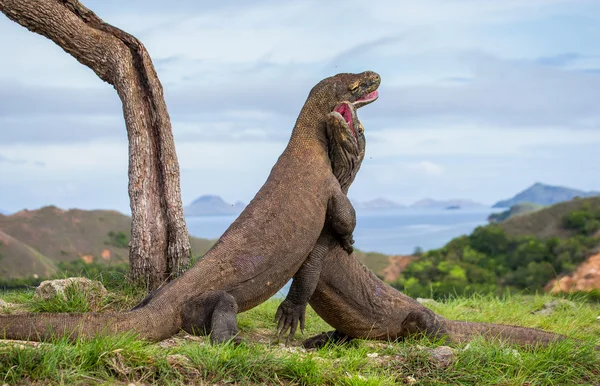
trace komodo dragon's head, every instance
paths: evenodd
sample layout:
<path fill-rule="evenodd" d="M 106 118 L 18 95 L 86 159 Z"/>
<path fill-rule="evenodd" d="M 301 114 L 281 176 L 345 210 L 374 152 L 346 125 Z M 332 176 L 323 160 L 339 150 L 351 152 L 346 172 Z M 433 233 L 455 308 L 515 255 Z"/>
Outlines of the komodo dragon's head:
<path fill-rule="evenodd" d="M 354 108 L 359 108 L 375 101 L 378 97 L 377 89 L 380 85 L 381 79 L 377 73 L 370 71 L 366 71 L 358 74 L 350 73 L 342 73 L 332 76 L 321 81 L 311 89 L 309 95 L 296 123 L 295 132 L 299 134 L 303 133 L 303 137 L 308 136 L 316 136 L 326 142 L 324 126 L 327 119 L 327 115 L 333 111 L 336 106 L 343 102 L 348 102 L 352 104 Z"/>
<path fill-rule="evenodd" d="M 376 73 L 371 71 L 366 71 L 358 74 L 348 73 L 341 73 L 325 79 L 320 82 L 311 89 L 309 96 L 309 100 L 313 100 L 317 103 L 323 105 L 328 112 L 332 111 L 334 107 L 340 103 L 345 101 L 353 103 L 357 109 L 376 100 L 378 96 L 377 88 L 379 87 L 381 80 L 380 76 Z"/>

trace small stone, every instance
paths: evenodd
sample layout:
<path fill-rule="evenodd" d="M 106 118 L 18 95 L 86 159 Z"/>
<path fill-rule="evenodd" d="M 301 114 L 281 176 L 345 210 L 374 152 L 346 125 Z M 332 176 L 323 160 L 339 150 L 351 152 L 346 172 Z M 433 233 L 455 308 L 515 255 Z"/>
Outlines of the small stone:
<path fill-rule="evenodd" d="M 532 314 L 545 315 L 549 315 L 553 313 L 556 309 L 563 308 L 567 308 L 576 309 L 576 305 L 574 302 L 564 299 L 556 299 L 551 301 L 544 304 L 541 309 L 532 312 Z"/>
<path fill-rule="evenodd" d="M 170 366 L 174 366 L 179 365 L 186 364 L 190 363 L 190 359 L 184 355 L 180 354 L 173 354 L 171 355 L 167 355 L 166 358 Z"/>
<path fill-rule="evenodd" d="M 454 362 L 455 358 L 455 351 L 451 347 L 445 346 L 441 346 L 434 349 L 430 351 L 430 357 L 438 368 L 447 368 L 450 364 Z"/>
<path fill-rule="evenodd" d="M 376 358 L 378 357 L 378 353 L 367 353 L 366 356 L 370 358 Z"/>
<path fill-rule="evenodd" d="M 8 306 L 8 303 L 1 299 L 0 300 L 0 309 L 5 308 L 9 307 Z"/>
<path fill-rule="evenodd" d="M 408 376 L 407 375 L 406 380 L 408 384 L 413 384 L 417 383 L 417 381 L 414 377 L 410 376 Z"/>

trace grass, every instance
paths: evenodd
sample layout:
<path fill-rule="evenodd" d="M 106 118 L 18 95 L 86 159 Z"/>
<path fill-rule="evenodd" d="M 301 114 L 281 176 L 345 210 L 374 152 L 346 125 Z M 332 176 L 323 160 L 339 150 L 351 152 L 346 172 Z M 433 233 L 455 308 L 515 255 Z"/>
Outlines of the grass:
<path fill-rule="evenodd" d="M 467 345 L 454 345 L 455 359 L 448 367 L 438 367 L 427 352 L 443 344 L 422 338 L 397 343 L 365 341 L 353 341 L 344 346 L 329 346 L 316 351 L 307 351 L 299 346 L 303 338 L 332 329 L 309 308 L 307 318 L 307 330 L 303 336 L 298 334 L 290 346 L 284 346 L 275 339 L 273 317 L 278 304 L 278 300 L 271 300 L 238 316 L 241 335 L 245 340 L 242 344 L 212 345 L 206 337 L 193 337 L 183 333 L 159 343 L 144 342 L 129 334 L 70 342 L 64 339 L 38 345 L 0 341 L 0 384 L 174 384 L 301 384 L 380 385 L 403 384 L 434 385 L 591 385 L 600 383 L 600 355 L 592 349 L 600 341 L 600 305 L 582 296 L 571 299 L 576 307 L 559 307 L 550 317 L 532 313 L 554 297 L 547 296 L 527 296 L 514 295 L 506 297 L 477 296 L 450 299 L 429 305 L 436 312 L 448 318 L 524 325 L 556 331 L 580 339 L 584 343 L 578 346 L 572 341 L 565 341 L 543 348 L 520 348 L 476 338 Z M 123 288 L 111 294 L 102 309 L 126 310 L 142 298 L 143 294 Z M 31 291 L 0 292 L 0 298 L 11 303 L 19 303 L 24 310 L 41 310 Z M 66 300 L 53 304 L 52 311 L 86 311 L 89 306 L 74 294 L 69 294 Z"/>

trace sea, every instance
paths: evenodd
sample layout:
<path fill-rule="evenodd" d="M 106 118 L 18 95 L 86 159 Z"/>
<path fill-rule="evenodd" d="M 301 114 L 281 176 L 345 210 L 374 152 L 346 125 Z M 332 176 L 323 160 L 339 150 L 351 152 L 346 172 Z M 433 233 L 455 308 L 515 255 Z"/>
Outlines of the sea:
<path fill-rule="evenodd" d="M 478 226 L 487 224 L 487 216 L 499 210 L 490 208 L 462 209 L 425 209 L 404 208 L 388 210 L 357 210 L 357 223 L 354 234 L 355 248 L 368 252 L 372 251 L 391 255 L 402 254 L 411 254 L 418 247 L 425 251 L 442 247 L 453 238 L 470 233 Z M 218 238 L 235 219 L 238 215 L 226 215 L 224 216 L 203 216 L 186 218 L 189 233 L 197 237 L 213 239 Z M 285 296 L 289 287 L 289 283 L 275 296 Z"/>

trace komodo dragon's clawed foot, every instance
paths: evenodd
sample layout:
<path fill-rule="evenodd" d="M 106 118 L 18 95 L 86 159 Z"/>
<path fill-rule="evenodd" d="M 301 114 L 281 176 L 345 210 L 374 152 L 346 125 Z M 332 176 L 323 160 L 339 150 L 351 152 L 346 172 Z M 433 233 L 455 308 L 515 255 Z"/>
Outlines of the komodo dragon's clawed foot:
<path fill-rule="evenodd" d="M 210 334 L 211 343 L 223 343 L 232 340 L 235 344 L 242 341 L 237 337 L 238 331 L 236 315 L 238 308 L 234 297 L 228 293 L 223 291 L 211 291 L 187 302 L 181 314 L 182 322 L 182 329 L 191 334 L 198 335 L 205 335 Z"/>
<path fill-rule="evenodd" d="M 279 306 L 276 313 L 274 321 L 277 323 L 277 334 L 279 339 L 289 330 L 289 334 L 285 342 L 289 343 L 290 339 L 294 336 L 299 324 L 302 333 L 304 333 L 306 308 L 306 304 L 298 305 L 294 304 L 286 298 Z"/>
<path fill-rule="evenodd" d="M 305 349 L 316 349 L 321 348 L 328 344 L 334 344 L 339 345 L 350 342 L 353 338 L 347 335 L 341 333 L 336 330 L 333 331 L 325 332 L 304 340 L 302 344 Z"/>

